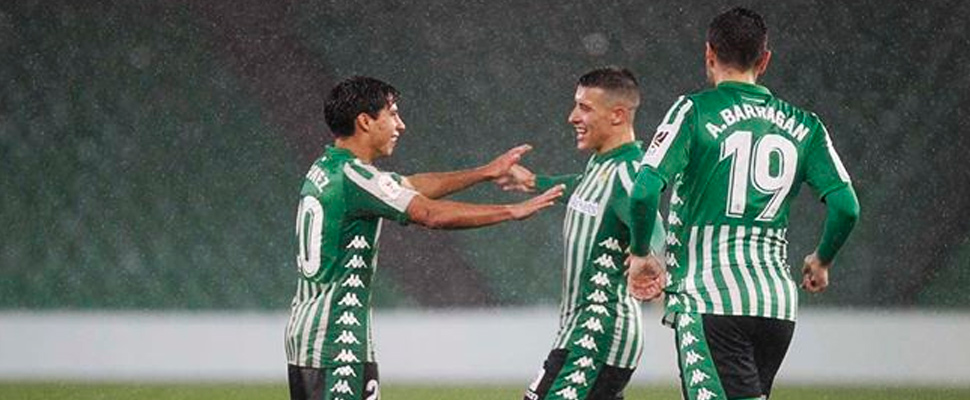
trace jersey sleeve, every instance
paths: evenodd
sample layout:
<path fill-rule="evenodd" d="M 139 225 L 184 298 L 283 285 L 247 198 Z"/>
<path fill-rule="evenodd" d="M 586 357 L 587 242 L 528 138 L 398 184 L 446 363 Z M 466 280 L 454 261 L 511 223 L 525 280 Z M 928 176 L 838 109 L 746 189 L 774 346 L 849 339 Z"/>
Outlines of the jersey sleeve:
<path fill-rule="evenodd" d="M 582 174 L 568 174 L 566 175 L 551 176 L 549 175 L 536 175 L 535 182 L 536 190 L 539 192 L 543 192 L 551 188 L 556 185 L 561 184 L 565 186 L 563 194 L 557 201 L 562 203 L 566 202 L 580 182 L 582 178 Z"/>
<path fill-rule="evenodd" d="M 381 171 L 372 166 L 356 163 L 349 163 L 344 166 L 344 173 L 348 183 L 346 188 L 348 197 L 350 201 L 348 206 L 354 214 L 380 217 L 404 223 L 408 223 L 409 219 L 406 209 L 417 192 L 401 185 L 402 179 L 398 174 Z"/>
<path fill-rule="evenodd" d="M 809 144 L 805 157 L 806 167 L 806 182 L 815 192 L 821 198 L 834 191 L 850 184 L 851 180 L 832 143 L 828 132 L 824 125 L 819 120 L 818 127 Z"/>
<path fill-rule="evenodd" d="M 613 193 L 617 193 L 610 202 L 610 206 L 613 212 L 622 223 L 628 227 L 632 225 L 634 216 L 632 212 L 630 200 L 634 185 L 633 179 L 637 176 L 637 170 L 631 165 L 617 167 L 618 180 L 614 183 L 621 186 L 614 189 Z M 663 222 L 659 213 L 655 213 L 655 220 L 649 238 L 649 247 L 653 254 L 664 254 L 664 250 L 666 234 Z"/>
<path fill-rule="evenodd" d="M 691 147 L 693 139 L 693 102 L 688 98 L 681 96 L 671 107 L 659 125 L 653 138 L 643 157 L 641 164 L 656 171 L 666 186 L 674 176 L 683 170 L 689 161 Z"/>

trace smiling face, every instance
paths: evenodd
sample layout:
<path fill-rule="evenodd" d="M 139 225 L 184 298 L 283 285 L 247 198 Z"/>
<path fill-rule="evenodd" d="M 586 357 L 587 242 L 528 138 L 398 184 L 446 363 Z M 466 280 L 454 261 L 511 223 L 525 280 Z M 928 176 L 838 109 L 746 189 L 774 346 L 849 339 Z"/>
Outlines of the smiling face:
<path fill-rule="evenodd" d="M 578 86 L 575 96 L 575 104 L 568 118 L 569 123 L 573 125 L 576 133 L 577 149 L 599 151 L 610 138 L 611 128 L 610 115 L 611 111 L 603 88 Z"/>
<path fill-rule="evenodd" d="M 393 152 L 399 137 L 406 128 L 404 123 L 399 114 L 396 102 L 392 102 L 386 107 L 380 111 L 377 118 L 372 120 L 370 127 L 371 139 L 370 143 L 376 157 L 381 157 L 390 156 Z"/>

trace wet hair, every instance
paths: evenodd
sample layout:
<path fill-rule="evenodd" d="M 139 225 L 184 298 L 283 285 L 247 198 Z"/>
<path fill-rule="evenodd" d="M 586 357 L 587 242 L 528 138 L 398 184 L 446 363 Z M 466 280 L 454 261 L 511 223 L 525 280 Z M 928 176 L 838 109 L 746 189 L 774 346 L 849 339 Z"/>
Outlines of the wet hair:
<path fill-rule="evenodd" d="M 762 16 L 752 10 L 740 7 L 735 7 L 715 17 L 710 23 L 707 34 L 707 40 L 720 62 L 746 70 L 753 68 L 760 60 L 768 49 L 767 26 Z"/>
<path fill-rule="evenodd" d="M 640 93 L 638 83 L 633 73 L 629 69 L 613 66 L 599 68 L 588 72 L 579 78 L 577 85 L 582 87 L 593 88 L 600 88 L 612 96 L 621 98 L 630 102 L 632 108 L 636 108 L 640 102 Z"/>
<path fill-rule="evenodd" d="M 359 76 L 353 76 L 340 82 L 332 88 L 324 106 L 325 119 L 334 137 L 348 137 L 354 134 L 356 117 L 361 113 L 365 113 L 373 118 L 377 118 L 381 110 L 391 105 L 401 97 L 398 90 L 389 84 L 374 78 Z"/>

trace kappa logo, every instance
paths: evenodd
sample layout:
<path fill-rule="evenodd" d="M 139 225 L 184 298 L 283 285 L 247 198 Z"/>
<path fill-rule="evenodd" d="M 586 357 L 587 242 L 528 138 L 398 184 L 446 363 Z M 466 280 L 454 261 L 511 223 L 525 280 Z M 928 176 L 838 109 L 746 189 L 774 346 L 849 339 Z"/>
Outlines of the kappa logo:
<path fill-rule="evenodd" d="M 668 306 L 673 306 L 679 304 L 680 304 L 680 302 L 678 298 L 679 297 L 675 295 L 673 296 L 668 296 L 667 301 Z"/>
<path fill-rule="evenodd" d="M 334 359 L 334 361 L 344 363 L 356 363 L 360 361 L 350 350 L 346 349 L 342 349 L 338 355 Z"/>
<path fill-rule="evenodd" d="M 616 269 L 616 266 L 612 258 L 607 254 L 603 254 L 593 262 L 594 264 L 606 268 Z"/>
<path fill-rule="evenodd" d="M 352 332 L 345 330 L 343 330 L 340 335 L 335 341 L 335 343 L 348 344 L 359 344 L 360 342 Z"/>
<path fill-rule="evenodd" d="M 710 377 L 708 375 L 699 369 L 694 369 L 691 375 L 690 381 L 690 385 L 693 386 L 704 381 Z"/>
<path fill-rule="evenodd" d="M 682 328 L 687 326 L 696 321 L 687 314 L 681 314 L 678 320 L 678 326 Z"/>
<path fill-rule="evenodd" d="M 557 395 L 567 400 L 578 400 L 578 394 L 575 388 L 570 386 L 556 392 Z"/>
<path fill-rule="evenodd" d="M 600 319 L 596 318 L 589 318 L 582 326 L 585 328 L 595 332 L 600 332 L 601 334 L 604 330 Z"/>
<path fill-rule="evenodd" d="M 679 267 L 679 264 L 676 259 L 673 253 L 667 251 L 666 256 L 666 263 L 667 265 L 675 268 Z"/>
<path fill-rule="evenodd" d="M 669 246 L 679 246 L 682 244 L 681 243 L 673 232 L 668 232 L 666 238 L 666 244 Z"/>
<path fill-rule="evenodd" d="M 608 277 L 605 272 L 600 271 L 596 273 L 593 277 L 589 280 L 599 286 L 603 286 L 610 287 L 610 281 Z"/>
<path fill-rule="evenodd" d="M 586 308 L 586 310 L 597 314 L 603 315 L 607 315 L 609 311 L 608 310 L 605 306 L 597 304 L 592 304 Z"/>
<path fill-rule="evenodd" d="M 668 218 L 668 224 L 671 225 L 676 225 L 678 226 L 683 224 L 676 213 L 674 212 L 670 212 Z"/>
<path fill-rule="evenodd" d="M 352 241 L 345 247 L 348 248 L 358 249 L 363 249 L 370 248 L 369 244 L 366 240 L 364 236 L 360 235 L 356 235 Z"/>
<path fill-rule="evenodd" d="M 607 248 L 607 249 L 619 252 L 622 252 L 622 249 L 617 238 L 609 237 L 598 244 L 599 246 Z"/>
<path fill-rule="evenodd" d="M 698 391 L 697 398 L 699 400 L 709 400 L 718 396 L 715 393 L 711 391 L 706 388 L 702 388 Z"/>
<path fill-rule="evenodd" d="M 676 191 L 674 191 L 671 196 L 670 203 L 672 205 L 678 205 L 683 204 L 683 201 L 679 196 Z"/>
<path fill-rule="evenodd" d="M 367 266 L 362 256 L 358 255 L 353 255 L 353 257 L 345 264 L 345 268 L 354 269 L 358 269 L 363 268 Z"/>
<path fill-rule="evenodd" d="M 346 380 L 338 380 L 331 390 L 332 393 L 348 394 L 350 395 L 354 394 L 349 384 Z"/>
<path fill-rule="evenodd" d="M 588 356 L 584 356 L 574 361 L 574 365 L 576 365 L 580 367 L 581 368 L 588 368 L 593 366 L 593 359 Z"/>
<path fill-rule="evenodd" d="M 687 366 L 691 366 L 697 362 L 699 361 L 703 361 L 705 359 L 702 356 L 693 350 L 689 350 L 685 356 L 685 362 Z"/>
<path fill-rule="evenodd" d="M 590 335 L 586 334 L 580 339 L 573 343 L 588 350 L 598 351 L 597 346 L 595 342 Z"/>
<path fill-rule="evenodd" d="M 341 286 L 344 287 L 363 288 L 364 284 L 360 278 L 358 274 L 352 274 L 343 282 Z"/>
<path fill-rule="evenodd" d="M 698 340 L 692 333 L 688 331 L 689 332 L 685 332 L 681 339 L 681 344 L 680 348 L 682 349 L 686 347 L 690 346 L 698 342 Z"/>
<path fill-rule="evenodd" d="M 342 306 L 362 307 L 362 304 L 355 293 L 347 293 L 343 297 L 338 304 Z"/>
<path fill-rule="evenodd" d="M 580 385 L 587 386 L 587 381 L 586 376 L 581 370 L 577 370 L 565 378 L 569 381 L 575 384 Z"/>
<path fill-rule="evenodd" d="M 360 324 L 357 318 L 349 311 L 345 311 L 341 316 L 336 322 L 337 324 L 346 325 L 352 325 L 359 326 Z"/>
<path fill-rule="evenodd" d="M 347 366 L 343 366 L 335 369 L 333 373 L 333 375 L 337 376 L 346 377 L 351 376 L 355 377 L 357 376 L 355 370 L 354 372 L 354 368 L 348 365 Z"/>
<path fill-rule="evenodd" d="M 597 289 L 593 293 L 586 297 L 587 300 L 590 300 L 597 303 L 605 303 L 608 299 L 607 295 L 603 292 L 602 291 Z"/>

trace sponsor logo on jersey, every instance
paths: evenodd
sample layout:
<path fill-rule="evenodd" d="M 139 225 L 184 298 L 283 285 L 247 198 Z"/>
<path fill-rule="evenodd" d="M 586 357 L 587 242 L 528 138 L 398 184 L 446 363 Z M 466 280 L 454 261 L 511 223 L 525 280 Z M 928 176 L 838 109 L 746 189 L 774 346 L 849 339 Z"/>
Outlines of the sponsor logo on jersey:
<path fill-rule="evenodd" d="M 585 200 L 581 198 L 577 195 L 573 195 L 569 200 L 568 207 L 580 213 L 585 214 L 589 216 L 597 216 L 599 212 L 599 204 L 595 202 Z"/>
<path fill-rule="evenodd" d="M 378 186 L 381 191 L 387 198 L 392 200 L 396 199 L 400 196 L 403 191 L 403 189 L 390 175 L 386 174 L 379 175 L 377 180 Z"/>

